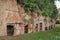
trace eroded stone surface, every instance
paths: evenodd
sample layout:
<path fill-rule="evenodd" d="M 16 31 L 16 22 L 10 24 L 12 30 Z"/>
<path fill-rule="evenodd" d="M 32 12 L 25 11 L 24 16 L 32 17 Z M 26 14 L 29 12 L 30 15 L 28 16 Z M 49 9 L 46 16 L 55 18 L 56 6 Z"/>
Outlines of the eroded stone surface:
<path fill-rule="evenodd" d="M 39 31 L 44 31 L 46 26 L 49 30 L 49 28 L 53 23 L 53 27 L 55 25 L 55 21 L 54 20 L 52 24 L 51 19 L 50 17 L 46 17 L 47 21 L 47 22 L 44 21 L 45 17 L 46 16 L 42 16 L 38 17 L 37 14 L 38 10 L 37 10 L 34 12 L 32 13 L 35 13 L 34 17 L 30 16 L 32 15 L 28 15 L 26 14 L 24 9 L 21 5 L 17 4 L 16 0 L 0 0 L 0 36 L 7 36 L 7 25 L 13 25 L 14 29 L 14 31 L 13 36 L 21 34 L 22 34 L 26 33 L 23 31 L 25 31 L 24 27 L 25 29 L 25 25 L 28 25 L 28 33 L 35 32 Z M 30 23 L 26 21 L 23 21 L 23 18 L 28 19 L 26 20 L 33 19 L 34 23 L 33 25 Z M 38 30 L 36 28 L 36 23 L 38 26 Z M 39 26 L 41 26 L 40 22 L 41 24 L 42 22 L 42 28 Z M 40 29 L 41 29 L 42 30 L 40 30 Z M 36 30 L 37 30 L 37 31 L 36 31 Z"/>

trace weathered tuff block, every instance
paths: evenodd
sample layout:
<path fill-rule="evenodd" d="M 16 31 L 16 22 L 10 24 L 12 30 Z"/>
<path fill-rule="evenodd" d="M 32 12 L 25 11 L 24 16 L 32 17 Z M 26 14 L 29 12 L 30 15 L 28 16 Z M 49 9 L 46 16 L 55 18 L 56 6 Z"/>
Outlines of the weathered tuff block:
<path fill-rule="evenodd" d="M 14 28 L 16 24 L 14 23 L 18 23 L 18 25 L 20 21 L 20 17 L 18 13 L 18 9 L 17 5 L 16 0 L 0 0 L 0 36 L 3 36 L 7 35 L 7 25 L 14 25 Z M 19 28 L 17 25 L 16 28 Z M 17 31 L 18 31 L 18 30 L 17 29 Z"/>

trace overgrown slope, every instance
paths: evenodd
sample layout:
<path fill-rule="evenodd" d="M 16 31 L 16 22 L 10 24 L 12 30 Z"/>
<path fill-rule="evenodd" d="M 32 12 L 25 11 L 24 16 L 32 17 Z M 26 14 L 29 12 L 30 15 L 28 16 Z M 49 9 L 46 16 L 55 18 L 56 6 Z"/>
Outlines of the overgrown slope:
<path fill-rule="evenodd" d="M 27 12 L 31 12 L 32 15 L 33 14 L 34 15 L 32 12 L 34 12 L 35 10 L 39 10 L 38 13 L 39 16 L 43 15 L 44 16 L 48 16 L 54 19 L 58 18 L 57 17 L 58 12 L 54 3 L 54 0 L 17 0 L 18 4 L 22 5 L 24 7 L 26 14 Z"/>

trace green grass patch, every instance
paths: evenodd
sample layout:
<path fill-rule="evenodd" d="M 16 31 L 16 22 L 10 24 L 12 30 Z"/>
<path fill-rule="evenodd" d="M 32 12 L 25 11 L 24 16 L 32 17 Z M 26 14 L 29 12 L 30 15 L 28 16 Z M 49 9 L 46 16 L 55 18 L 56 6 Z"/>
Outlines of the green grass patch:
<path fill-rule="evenodd" d="M 37 32 L 28 34 L 21 35 L 12 37 L 9 37 L 5 40 L 9 40 L 7 39 L 12 40 L 60 40 L 60 24 L 56 24 L 55 28 L 50 30 Z"/>

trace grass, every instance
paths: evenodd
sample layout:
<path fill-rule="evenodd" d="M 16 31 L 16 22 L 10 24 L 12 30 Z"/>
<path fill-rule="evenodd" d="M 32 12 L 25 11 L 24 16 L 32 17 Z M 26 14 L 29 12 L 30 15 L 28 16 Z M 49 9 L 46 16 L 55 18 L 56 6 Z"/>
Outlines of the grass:
<path fill-rule="evenodd" d="M 56 27 L 55 28 L 50 30 L 44 31 L 33 33 L 21 35 L 12 37 L 4 37 L 6 38 L 2 40 L 60 40 L 60 24 L 56 24 Z"/>

